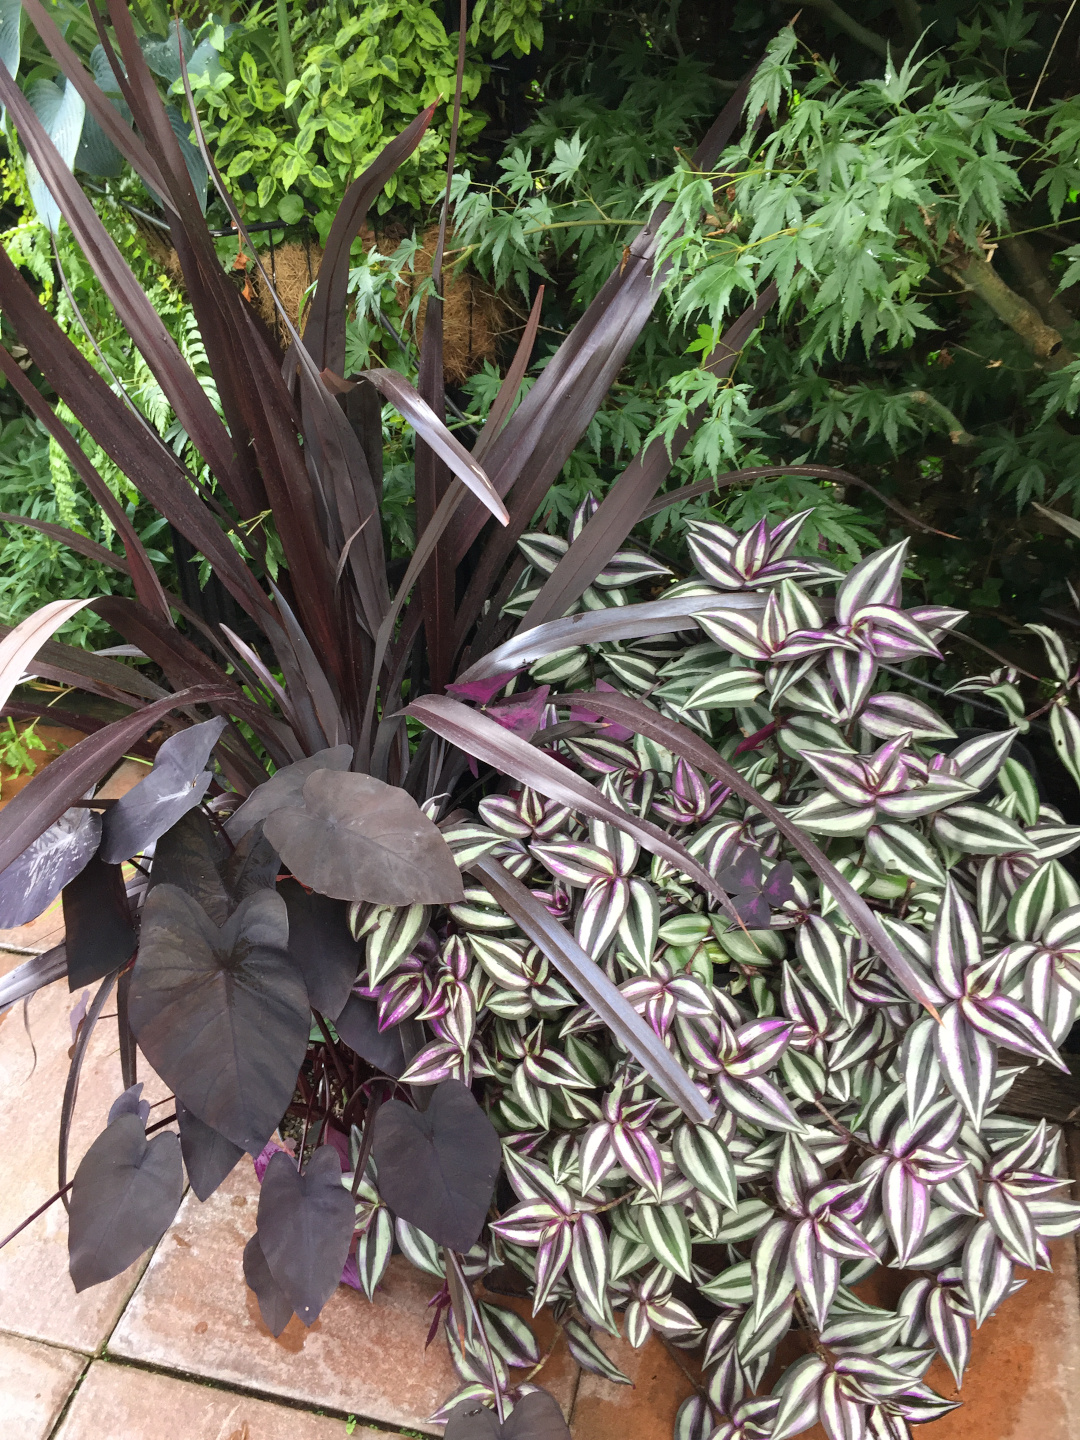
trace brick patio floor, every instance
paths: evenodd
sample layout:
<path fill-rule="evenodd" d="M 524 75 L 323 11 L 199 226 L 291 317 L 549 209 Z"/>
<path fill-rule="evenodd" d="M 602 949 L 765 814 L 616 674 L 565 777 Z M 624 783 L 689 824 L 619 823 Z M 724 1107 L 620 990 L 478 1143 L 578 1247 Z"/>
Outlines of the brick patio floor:
<path fill-rule="evenodd" d="M 441 1339 L 425 1351 L 433 1283 L 397 1257 L 374 1303 L 341 1286 L 310 1330 L 295 1318 L 277 1340 L 269 1334 L 242 1276 L 242 1251 L 254 1227 L 257 1186 L 250 1162 L 244 1161 L 205 1205 L 189 1193 L 157 1250 L 110 1283 L 76 1295 L 67 1274 L 65 1214 L 58 1203 L 0 1252 L 0 1440 L 346 1440 L 393 1440 L 394 1435 L 438 1435 L 428 1418 L 457 1386 Z M 1069 1240 L 1056 1246 L 1054 1275 L 1039 1274 L 977 1333 L 963 1398 L 971 1402 L 927 1431 L 929 1440 L 1075 1440 L 1080 1434 L 1080 1296 L 1074 1245 Z M 35 995 L 26 1012 L 18 1004 L 0 1018 L 0 1235 L 6 1234 L 56 1189 L 56 1136 L 71 1039 L 69 1016 L 76 999 L 60 981 Z M 638 1350 L 603 1336 L 600 1341 L 635 1384 L 620 1388 L 578 1371 L 560 1340 L 539 1379 L 559 1398 L 576 1440 L 669 1440 L 677 1407 L 692 1390 L 687 1357 L 674 1358 L 657 1342 Z M 115 1026 L 102 1019 L 85 1062 L 72 1131 L 70 1174 L 103 1123 L 121 1084 Z M 25 958 L 2 949 L 6 941 L 27 950 L 55 943 L 56 916 L 13 937 L 0 932 L 0 974 Z M 928 1378 L 942 1394 L 954 1394 L 948 1371 L 935 1365 Z M 164 1100 L 159 1083 L 149 1076 L 147 1099 Z"/>

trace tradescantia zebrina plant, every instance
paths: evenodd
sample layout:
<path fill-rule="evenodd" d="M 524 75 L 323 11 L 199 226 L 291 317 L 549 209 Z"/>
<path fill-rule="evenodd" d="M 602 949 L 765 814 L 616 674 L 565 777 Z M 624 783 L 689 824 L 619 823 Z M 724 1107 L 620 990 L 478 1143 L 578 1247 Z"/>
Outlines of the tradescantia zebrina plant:
<path fill-rule="evenodd" d="M 67 941 L 3 980 L 3 1005 L 57 979 L 95 989 L 75 1044 L 61 1120 L 58 1194 L 69 1204 L 71 1274 L 80 1289 L 116 1275 L 162 1235 L 189 1184 L 201 1202 L 249 1152 L 263 1184 L 243 1269 L 270 1330 L 313 1320 L 342 1279 L 372 1297 L 395 1245 L 433 1276 L 462 1388 L 443 1413 L 451 1440 L 566 1436 L 530 1325 L 474 1288 L 520 1287 L 553 1310 L 577 1361 L 619 1382 L 603 1333 L 705 1347 L 706 1382 L 678 1419 L 679 1438 L 796 1434 L 820 1417 L 833 1436 L 897 1436 L 950 1406 L 920 1381 L 936 1348 L 961 1372 L 970 1317 L 980 1322 L 1076 1216 L 1058 1193 L 1054 1135 L 1001 1114 L 1022 1064 L 1050 1062 L 1074 1011 L 1077 891 L 1061 860 L 1078 840 L 1007 757 L 1009 735 L 951 743 L 951 731 L 879 668 L 929 654 L 956 612 L 900 608 L 901 552 L 874 554 L 847 578 L 797 553 L 798 520 L 738 537 L 705 525 L 689 539 L 696 576 L 661 591 L 665 571 L 627 542 L 697 422 L 634 458 L 598 507 L 583 507 L 565 544 L 528 531 L 545 492 L 605 397 L 656 298 L 654 225 L 648 225 L 516 411 L 539 306 L 484 429 L 469 452 L 443 426 L 437 296 L 429 300 L 418 391 L 390 371 L 344 378 L 344 306 L 350 245 L 369 203 L 424 132 L 425 113 L 355 183 L 331 232 L 306 327 L 282 363 L 218 264 L 186 166 L 123 4 L 112 0 L 99 31 L 127 112 L 97 88 L 36 0 L 27 13 L 95 119 L 164 208 L 221 400 L 220 414 L 176 351 L 21 92 L 0 66 L 0 101 L 190 439 L 181 461 L 85 361 L 0 254 L 0 305 L 49 383 L 110 458 L 209 563 L 242 614 L 245 632 L 192 615 L 162 587 L 113 493 L 5 349 L 0 364 L 113 520 L 138 599 L 95 603 L 160 675 L 45 641 L 81 601 L 48 606 L 0 641 L 2 698 L 25 671 L 81 685 L 122 712 L 47 767 L 0 814 L 0 925 L 20 924 L 62 892 Z M 379 523 L 380 393 L 416 428 L 419 547 L 401 588 L 389 597 Z M 86 1045 L 115 989 L 122 1092 L 71 1179 L 67 1139 Z M 122 755 L 169 715 L 175 728 L 140 785 L 112 805 L 97 790 Z M 923 1271 L 897 1312 L 871 1306 L 851 1289 L 878 1262 Z M 775 296 L 768 288 L 705 362 L 723 376 Z M 175 1096 L 176 1114 L 149 1127 L 137 1066 L 151 1065 Z M 739 120 L 741 92 L 702 143 L 696 163 L 709 170 Z M 259 537 L 271 526 L 285 560 L 274 579 Z"/>

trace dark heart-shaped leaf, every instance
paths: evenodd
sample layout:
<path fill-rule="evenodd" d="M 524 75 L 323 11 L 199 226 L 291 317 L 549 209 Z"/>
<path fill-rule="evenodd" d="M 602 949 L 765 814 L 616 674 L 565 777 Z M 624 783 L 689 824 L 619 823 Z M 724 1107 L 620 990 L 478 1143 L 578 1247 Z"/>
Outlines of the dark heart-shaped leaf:
<path fill-rule="evenodd" d="M 141 852 L 173 826 L 180 818 L 199 804 L 213 776 L 206 767 L 212 750 L 227 724 L 226 718 L 220 717 L 190 727 L 170 737 L 161 744 L 151 771 L 106 812 L 103 829 L 102 856 L 108 863 L 120 863 Z"/>
<path fill-rule="evenodd" d="M 264 820 L 277 809 L 300 804 L 305 780 L 316 770 L 347 771 L 352 761 L 353 751 L 350 745 L 341 745 L 319 752 L 305 759 L 278 769 L 269 781 L 257 787 L 226 822 L 226 831 L 234 843 L 258 822 Z"/>
<path fill-rule="evenodd" d="M 182 1197 L 183 1176 L 179 1141 L 175 1134 L 163 1131 L 148 1142 L 139 1114 L 120 1114 L 94 1141 L 76 1171 L 71 1194 L 69 1220 L 69 1270 L 77 1292 L 117 1276 L 158 1240 L 174 1218 Z"/>
<path fill-rule="evenodd" d="M 463 1400 L 452 1410 L 443 1440 L 570 1440 L 570 1431 L 557 1402 L 549 1392 L 538 1389 L 522 1397 L 501 1427 L 493 1411 L 484 1408 L 476 1398 Z"/>
<path fill-rule="evenodd" d="M 172 884 L 151 889 L 142 912 L 140 949 L 134 966 L 129 1005 L 130 1023 L 148 1061 L 188 1109 L 235 1144 L 257 1155 L 277 1126 L 292 1096 L 309 1034 L 310 1013 L 305 986 L 287 952 L 288 918 L 284 901 L 274 891 L 261 891 L 245 899 L 219 930 L 196 901 Z"/>
<path fill-rule="evenodd" d="M 150 1103 L 141 1098 L 144 1083 L 138 1082 L 125 1090 L 114 1102 L 108 1114 L 108 1124 L 111 1124 L 122 1115 L 129 1114 L 137 1115 L 145 1128 L 149 1115 Z"/>
<path fill-rule="evenodd" d="M 0 928 L 12 928 L 26 924 L 36 918 L 79 873 L 97 851 L 101 836 L 101 816 L 86 808 L 72 807 L 51 825 L 0 873 Z"/>
<path fill-rule="evenodd" d="M 196 809 L 189 812 L 157 841 L 151 871 L 151 890 L 161 884 L 177 886 L 198 903 L 215 925 L 223 925 L 233 907 L 222 877 L 229 857 L 228 843 L 203 811 Z"/>
<path fill-rule="evenodd" d="M 280 865 L 279 856 L 264 836 L 262 823 L 258 822 L 241 837 L 224 867 L 222 878 L 232 904 L 237 905 L 250 894 L 262 889 L 274 889 Z"/>
<path fill-rule="evenodd" d="M 308 891 L 295 880 L 285 880 L 277 889 L 287 906 L 289 927 L 288 950 L 305 981 L 311 1006 L 330 1019 L 336 1019 L 347 1002 L 359 968 L 360 946 L 353 938 L 348 923 L 346 902 Z"/>
<path fill-rule="evenodd" d="M 479 1237 L 490 1204 L 501 1161 L 500 1143 L 494 1127 L 467 1087 L 458 1080 L 445 1080 L 435 1087 L 428 1109 L 422 1113 L 395 1099 L 383 1104 L 376 1118 L 373 1150 L 378 1168 L 380 1194 L 392 1211 L 439 1243 L 462 1253 L 470 1249 Z"/>
<path fill-rule="evenodd" d="M 275 1337 L 279 1336 L 294 1314 L 293 1308 L 272 1275 L 259 1243 L 258 1234 L 251 1237 L 244 1250 L 243 1266 L 246 1283 L 255 1293 L 264 1323 Z"/>
<path fill-rule="evenodd" d="M 357 1055 L 389 1076 L 397 1078 L 404 1072 L 407 1063 L 401 1041 L 400 1026 L 393 1026 L 381 1032 L 378 1027 L 378 1011 L 375 1002 L 351 993 L 344 1007 L 334 1021 L 338 1035 Z"/>
<path fill-rule="evenodd" d="M 454 857 L 436 826 L 402 788 L 385 784 L 369 775 L 321 770 L 310 775 L 304 783 L 302 808 L 292 807 L 276 810 L 265 823 L 265 833 L 296 878 L 319 893 L 338 899 L 392 905 L 452 903 L 463 897 L 462 882 Z"/>
<path fill-rule="evenodd" d="M 95 854 L 62 891 L 69 987 L 71 991 L 91 984 L 127 964 L 136 949 L 136 937 L 121 866 L 107 863 Z"/>
<path fill-rule="evenodd" d="M 305 1324 L 310 1326 L 339 1283 L 355 1226 L 355 1205 L 349 1192 L 341 1183 L 342 1173 L 338 1153 L 331 1145 L 318 1148 L 300 1175 L 292 1157 L 282 1150 L 271 1157 L 262 1181 L 257 1220 L 257 1239 L 271 1274 L 287 1301 Z"/>
<path fill-rule="evenodd" d="M 191 1187 L 201 1202 L 214 1193 L 246 1152 L 201 1120 L 177 1099 L 176 1108 L 182 1154 Z"/>

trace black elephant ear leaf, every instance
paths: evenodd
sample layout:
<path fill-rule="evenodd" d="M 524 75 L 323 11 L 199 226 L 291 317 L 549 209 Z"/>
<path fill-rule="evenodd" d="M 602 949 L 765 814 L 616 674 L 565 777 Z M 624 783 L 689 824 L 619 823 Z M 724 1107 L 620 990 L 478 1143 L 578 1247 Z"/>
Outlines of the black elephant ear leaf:
<path fill-rule="evenodd" d="M 345 1006 L 334 1020 L 335 1027 L 342 1040 L 363 1059 L 387 1075 L 397 1078 L 404 1072 L 407 1063 L 401 1041 L 399 1025 L 381 1031 L 378 1026 L 378 1011 L 375 1002 L 354 993 L 349 995 Z"/>
<path fill-rule="evenodd" d="M 191 1187 L 200 1201 L 205 1201 L 213 1194 L 246 1152 L 201 1120 L 177 1099 L 176 1110 L 183 1159 Z"/>
<path fill-rule="evenodd" d="M 136 949 L 136 937 L 121 866 L 106 863 L 98 853 L 91 858 L 81 871 L 64 888 L 62 894 L 69 987 L 71 991 L 90 985 L 127 964 Z"/>
<path fill-rule="evenodd" d="M 359 970 L 360 946 L 353 938 L 348 923 L 348 907 L 346 902 L 307 891 L 296 880 L 285 880 L 278 886 L 278 893 L 286 902 L 289 926 L 288 949 L 306 984 L 311 1007 L 335 1021 L 348 1001 Z"/>
<path fill-rule="evenodd" d="M 67 810 L 0 873 L 0 929 L 13 928 L 33 921 L 81 871 L 99 848 L 102 824 L 100 815 L 86 808 L 73 807 Z"/>
<path fill-rule="evenodd" d="M 291 1156 L 282 1150 L 273 1155 L 264 1174 L 258 1209 L 257 1238 L 271 1275 L 295 1313 L 310 1327 L 339 1283 L 351 1243 L 355 1222 L 355 1205 L 349 1192 L 341 1183 L 342 1172 L 338 1152 L 332 1145 L 318 1148 L 301 1175 Z"/>
<path fill-rule="evenodd" d="M 258 786 L 226 822 L 226 832 L 235 844 L 256 822 L 264 820 L 276 810 L 286 806 L 299 804 L 306 779 L 317 770 L 347 771 L 352 761 L 353 749 L 348 745 L 340 745 L 319 752 L 305 759 L 278 769 L 268 782 Z"/>
<path fill-rule="evenodd" d="M 302 805 L 279 809 L 266 820 L 265 833 L 297 880 L 322 894 L 338 899 L 392 905 L 452 903 L 463 898 L 462 882 L 454 857 L 439 830 L 406 791 L 363 774 L 316 771 L 304 781 Z"/>
<path fill-rule="evenodd" d="M 150 1108 L 150 1103 L 142 1099 L 143 1082 L 138 1082 L 127 1089 L 115 1100 L 108 1114 L 108 1124 L 111 1124 L 122 1115 L 131 1114 L 137 1115 L 145 1127 L 149 1116 Z"/>
<path fill-rule="evenodd" d="M 94 1141 L 76 1171 L 71 1194 L 69 1221 L 69 1268 L 76 1292 L 116 1277 L 159 1240 L 177 1212 L 182 1196 L 183 1175 L 179 1142 L 175 1133 L 163 1132 L 148 1141 L 139 1114 L 120 1114 Z"/>
<path fill-rule="evenodd" d="M 152 888 L 142 911 L 140 947 L 132 974 L 129 1007 L 130 1024 L 149 1063 L 189 1111 L 238 1146 L 257 1155 L 276 1128 L 291 1099 L 307 1043 L 311 1016 L 305 986 L 288 954 L 288 917 L 284 901 L 274 891 L 261 891 L 245 899 L 219 930 L 193 898 L 171 884 Z"/>
<path fill-rule="evenodd" d="M 557 1401 L 547 1390 L 538 1389 L 521 1398 L 505 1422 L 502 1430 L 503 1440 L 570 1440 L 570 1431 Z"/>
<path fill-rule="evenodd" d="M 244 1276 L 249 1288 L 255 1292 L 263 1321 L 275 1338 L 280 1335 L 294 1314 L 293 1308 L 272 1276 L 256 1234 L 248 1242 L 245 1248 L 243 1259 Z"/>
<path fill-rule="evenodd" d="M 422 1113 L 395 1099 L 382 1105 L 376 1118 L 373 1151 L 378 1169 L 380 1194 L 390 1210 L 441 1244 L 461 1253 L 469 1250 L 479 1237 L 489 1208 L 501 1160 L 500 1141 L 492 1124 L 467 1087 L 458 1080 L 445 1080 L 435 1087 L 428 1109 Z"/>
<path fill-rule="evenodd" d="M 445 1431 L 444 1440 L 570 1440 L 570 1431 L 558 1403 L 548 1391 L 537 1389 L 522 1397 L 501 1426 L 494 1413 L 474 1398 L 462 1400 L 452 1411 Z"/>
<path fill-rule="evenodd" d="M 145 850 L 202 800 L 212 777 L 207 767 L 211 751 L 228 723 L 225 718 L 219 717 L 190 727 L 171 736 L 161 744 L 151 771 L 106 812 L 103 829 L 101 857 L 109 863 L 122 863 Z"/>
<path fill-rule="evenodd" d="M 200 808 L 188 812 L 157 841 L 151 869 L 151 890 L 162 884 L 176 886 L 196 901 L 215 925 L 223 925 L 234 908 L 222 877 L 229 859 L 229 843 Z"/>
<path fill-rule="evenodd" d="M 233 907 L 257 890 L 274 888 L 280 864 L 279 856 L 264 836 L 262 822 L 258 822 L 240 838 L 223 869 L 222 878 Z"/>

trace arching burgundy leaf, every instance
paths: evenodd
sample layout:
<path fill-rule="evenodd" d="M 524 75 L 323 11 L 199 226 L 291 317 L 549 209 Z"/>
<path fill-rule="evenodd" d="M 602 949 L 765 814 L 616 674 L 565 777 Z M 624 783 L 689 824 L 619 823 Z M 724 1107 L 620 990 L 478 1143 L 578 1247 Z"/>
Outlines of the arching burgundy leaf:
<path fill-rule="evenodd" d="M 570 1432 L 558 1403 L 548 1391 L 538 1389 L 529 1393 L 518 1402 L 504 1423 L 500 1425 L 494 1413 L 475 1398 L 462 1400 L 452 1411 L 445 1432 L 445 1440 L 570 1440 Z"/>
<path fill-rule="evenodd" d="M 258 1210 L 257 1239 L 271 1274 L 287 1301 L 305 1324 L 310 1326 L 339 1283 L 352 1238 L 356 1212 L 351 1195 L 342 1185 L 339 1157 L 334 1147 L 324 1146 L 316 1150 L 303 1174 L 298 1173 L 293 1158 L 283 1151 L 272 1156 L 263 1178 Z"/>
<path fill-rule="evenodd" d="M 293 1308 L 272 1275 L 262 1252 L 257 1234 L 251 1237 L 245 1248 L 243 1259 L 244 1276 L 249 1287 L 255 1292 L 264 1323 L 275 1337 L 279 1336 L 294 1314 Z"/>
<path fill-rule="evenodd" d="M 183 1159 L 191 1187 L 201 1202 L 214 1193 L 246 1152 L 201 1120 L 177 1099 L 176 1110 Z"/>
<path fill-rule="evenodd" d="M 136 938 L 121 865 L 105 863 L 99 852 L 91 858 L 78 875 L 65 886 L 62 893 L 69 986 L 71 991 L 91 984 L 127 964 L 136 949 Z"/>
<path fill-rule="evenodd" d="M 224 924 L 233 906 L 223 880 L 223 872 L 228 860 L 228 844 L 202 810 L 191 810 L 157 841 L 151 871 L 151 892 L 159 885 L 175 886 L 194 900 L 216 926 Z"/>
<path fill-rule="evenodd" d="M 287 907 L 289 928 L 288 949 L 305 982 L 311 1007 L 335 1021 L 348 1000 L 359 969 L 360 947 L 349 929 L 346 902 L 308 891 L 295 880 L 284 880 L 277 890 Z"/>
<path fill-rule="evenodd" d="M 206 768 L 213 747 L 228 723 L 225 718 L 219 717 L 190 727 L 168 738 L 160 747 L 151 771 L 107 811 L 103 825 L 102 856 L 108 863 L 120 863 L 141 852 L 173 826 L 182 816 L 199 804 L 213 776 Z"/>
<path fill-rule="evenodd" d="M 304 783 L 302 808 L 278 808 L 265 822 L 265 833 L 296 878 L 322 895 L 342 900 L 394 905 L 452 903 L 463 899 L 462 881 L 453 855 L 438 829 L 403 789 L 385 784 L 369 775 L 317 770 Z"/>
<path fill-rule="evenodd" d="M 0 928 L 12 928 L 28 923 L 41 914 L 60 892 L 84 867 L 97 850 L 101 835 L 101 816 L 80 806 L 67 810 L 19 855 L 0 875 Z"/>
<path fill-rule="evenodd" d="M 306 778 L 317 770 L 347 771 L 352 761 L 353 751 L 350 745 L 340 745 L 319 752 L 305 759 L 278 769 L 268 782 L 259 786 L 230 817 L 225 828 L 231 840 L 235 843 L 258 821 L 264 820 L 278 808 L 299 804 Z"/>
<path fill-rule="evenodd" d="M 140 949 L 133 972 L 129 1011 L 132 1028 L 150 1064 L 188 1109 L 235 1144 L 256 1155 L 274 1131 L 290 1101 L 307 1043 L 310 1013 L 305 986 L 287 952 L 288 920 L 285 902 L 271 890 L 247 897 L 219 930 L 196 901 L 172 884 L 152 888 L 142 912 Z"/>
<path fill-rule="evenodd" d="M 351 993 L 345 1005 L 334 1021 L 337 1032 L 343 1041 L 363 1059 L 388 1075 L 397 1078 L 404 1072 L 407 1063 L 401 1041 L 400 1027 L 395 1026 L 381 1032 L 378 1027 L 378 1011 L 375 1002 Z"/>
<path fill-rule="evenodd" d="M 435 1087 L 428 1109 L 422 1113 L 395 1099 L 383 1104 L 376 1118 L 373 1151 L 378 1169 L 380 1194 L 391 1211 L 441 1244 L 460 1252 L 468 1251 L 479 1238 L 490 1203 L 501 1160 L 500 1143 L 495 1129 L 467 1087 L 458 1080 L 445 1080 Z"/>
<path fill-rule="evenodd" d="M 163 1131 L 148 1142 L 139 1114 L 121 1114 L 94 1140 L 75 1173 L 69 1212 L 69 1270 L 77 1292 L 117 1276 L 158 1241 L 176 1214 L 182 1195 L 183 1178 L 179 1143 L 175 1134 Z"/>

